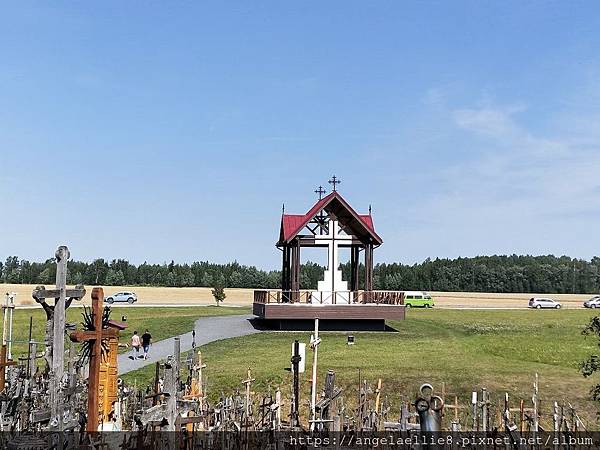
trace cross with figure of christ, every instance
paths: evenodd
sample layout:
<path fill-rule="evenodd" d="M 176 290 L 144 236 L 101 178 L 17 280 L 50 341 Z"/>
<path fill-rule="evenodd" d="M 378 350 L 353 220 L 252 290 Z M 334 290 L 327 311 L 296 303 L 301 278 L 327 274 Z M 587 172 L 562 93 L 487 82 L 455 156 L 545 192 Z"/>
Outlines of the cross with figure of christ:
<path fill-rule="evenodd" d="M 102 304 L 104 297 L 103 289 L 99 287 L 95 287 L 92 292 L 92 316 L 93 330 L 87 331 L 76 331 L 70 334 L 71 341 L 81 343 L 87 341 L 91 342 L 91 349 L 89 365 L 88 398 L 88 413 L 86 430 L 89 432 L 97 432 L 99 423 L 99 401 L 100 369 L 102 357 L 102 340 L 111 337 L 118 336 L 118 330 L 111 328 L 103 329 L 102 317 L 103 315 L 103 309 Z"/>
<path fill-rule="evenodd" d="M 327 182 L 330 184 L 332 184 L 334 193 L 336 190 L 336 185 L 341 183 L 341 179 L 340 181 L 334 174 L 331 179 Z"/>

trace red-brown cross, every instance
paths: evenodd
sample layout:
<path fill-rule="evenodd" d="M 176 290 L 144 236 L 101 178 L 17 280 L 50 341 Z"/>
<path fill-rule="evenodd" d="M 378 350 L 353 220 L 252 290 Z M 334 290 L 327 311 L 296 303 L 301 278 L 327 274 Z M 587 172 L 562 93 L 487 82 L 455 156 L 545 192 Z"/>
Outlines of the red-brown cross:
<path fill-rule="evenodd" d="M 77 331 L 70 334 L 71 341 L 76 342 L 90 341 L 91 345 L 91 351 L 89 365 L 88 400 L 87 432 L 94 432 L 98 431 L 99 419 L 99 409 L 98 404 L 100 377 L 100 368 L 102 356 L 102 340 L 118 335 L 118 330 L 110 328 L 103 329 L 102 322 L 103 309 L 102 304 L 104 298 L 103 289 L 99 287 L 95 287 L 92 292 L 92 320 L 94 331 Z"/>
<path fill-rule="evenodd" d="M 6 366 L 13 366 L 17 364 L 17 362 L 10 360 L 7 361 L 7 346 L 2 344 L 0 351 L 0 392 L 4 391 L 5 387 L 6 371 Z"/>

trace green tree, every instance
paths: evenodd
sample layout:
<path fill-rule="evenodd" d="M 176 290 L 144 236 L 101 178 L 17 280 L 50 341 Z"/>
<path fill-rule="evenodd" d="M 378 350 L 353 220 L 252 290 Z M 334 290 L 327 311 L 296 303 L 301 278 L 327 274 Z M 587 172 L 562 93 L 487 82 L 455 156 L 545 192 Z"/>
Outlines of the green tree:
<path fill-rule="evenodd" d="M 224 301 L 226 297 L 225 291 L 223 287 L 221 286 L 215 286 L 211 291 L 214 298 L 216 302 L 217 306 L 220 306 L 220 303 Z"/>
<path fill-rule="evenodd" d="M 125 284 L 125 279 L 123 274 L 121 270 L 115 270 L 111 268 L 107 272 L 105 280 L 105 284 L 113 286 L 121 286 Z"/>

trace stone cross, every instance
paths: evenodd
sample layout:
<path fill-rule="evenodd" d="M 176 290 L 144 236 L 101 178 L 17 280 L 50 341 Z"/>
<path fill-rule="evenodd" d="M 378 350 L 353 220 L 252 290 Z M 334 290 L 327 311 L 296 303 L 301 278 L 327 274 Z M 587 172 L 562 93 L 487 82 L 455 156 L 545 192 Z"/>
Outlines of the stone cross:
<path fill-rule="evenodd" d="M 332 292 L 331 304 L 337 301 L 334 297 L 336 292 L 341 292 L 348 291 L 348 287 L 347 282 L 343 280 L 341 270 L 339 270 L 339 250 L 340 244 L 352 242 L 352 236 L 341 233 L 341 229 L 338 220 L 330 219 L 328 223 L 327 234 L 315 236 L 315 242 L 322 244 L 326 244 L 328 249 L 327 269 L 324 272 L 324 276 L 323 280 L 318 282 L 318 292 Z M 344 300 L 340 297 L 341 302 L 348 303 L 349 299 Z"/>
<path fill-rule="evenodd" d="M 98 431 L 99 419 L 99 399 L 100 367 L 102 356 L 102 340 L 114 336 L 118 336 L 118 330 L 111 328 L 103 329 L 102 317 L 103 315 L 103 308 L 102 304 L 104 297 L 103 288 L 95 287 L 92 292 L 92 316 L 93 330 L 87 331 L 78 331 L 71 333 L 70 338 L 72 342 L 83 342 L 87 341 L 91 343 L 91 352 L 89 362 L 88 395 L 88 413 L 86 430 L 89 432 L 94 432 Z"/>

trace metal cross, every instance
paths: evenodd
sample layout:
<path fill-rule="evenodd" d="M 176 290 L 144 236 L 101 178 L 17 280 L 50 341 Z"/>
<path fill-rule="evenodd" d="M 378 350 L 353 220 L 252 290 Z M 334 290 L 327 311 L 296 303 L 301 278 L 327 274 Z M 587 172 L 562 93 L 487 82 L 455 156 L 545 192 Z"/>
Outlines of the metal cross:
<path fill-rule="evenodd" d="M 318 186 L 320 187 L 316 190 L 314 192 L 319 195 L 319 200 L 323 199 L 322 198 L 322 195 L 326 193 L 322 186 Z"/>
<path fill-rule="evenodd" d="M 341 179 L 340 181 L 334 174 L 331 179 L 327 182 L 330 184 L 332 184 L 334 193 L 336 190 L 336 185 L 341 183 Z"/>

